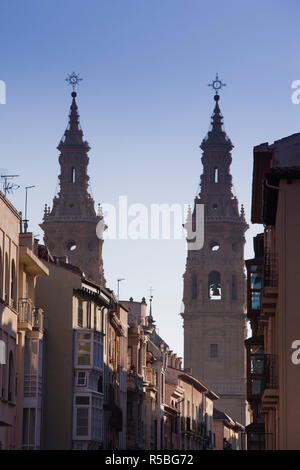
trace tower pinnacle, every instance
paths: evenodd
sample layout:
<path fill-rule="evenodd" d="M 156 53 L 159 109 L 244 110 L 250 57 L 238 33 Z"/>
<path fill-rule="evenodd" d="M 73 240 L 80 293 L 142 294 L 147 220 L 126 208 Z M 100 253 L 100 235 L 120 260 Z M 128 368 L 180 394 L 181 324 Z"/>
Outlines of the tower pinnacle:
<path fill-rule="evenodd" d="M 68 125 L 63 137 L 60 142 L 57 148 L 61 151 L 64 147 L 69 146 L 78 146 L 83 147 L 87 153 L 90 149 L 89 145 L 87 141 L 83 141 L 83 132 L 80 126 L 79 120 L 78 107 L 76 101 L 77 94 L 74 90 L 71 94 L 72 98 L 72 102 L 70 108 Z"/>
<path fill-rule="evenodd" d="M 211 117 L 211 124 L 210 129 L 207 135 L 203 140 L 200 147 L 203 150 L 211 146 L 222 146 L 230 151 L 234 147 L 226 133 L 222 128 L 223 124 L 223 117 L 220 110 L 219 103 L 220 97 L 217 92 L 214 96 L 215 103 L 215 107 L 213 113 Z"/>

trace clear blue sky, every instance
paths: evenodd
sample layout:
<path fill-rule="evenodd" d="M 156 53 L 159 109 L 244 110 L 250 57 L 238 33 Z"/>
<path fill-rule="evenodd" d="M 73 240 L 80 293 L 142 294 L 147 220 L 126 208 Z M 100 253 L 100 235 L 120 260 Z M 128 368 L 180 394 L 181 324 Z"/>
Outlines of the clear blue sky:
<path fill-rule="evenodd" d="M 0 168 L 19 175 L 20 189 L 10 198 L 20 211 L 24 208 L 25 186 L 35 184 L 36 188 L 31 190 L 29 202 L 30 227 L 35 234 L 43 234 L 38 225 L 42 218 L 44 203 L 51 204 L 59 173 L 57 145 L 66 127 L 71 91 L 64 82 L 64 77 L 75 69 L 84 79 L 79 86 L 78 100 L 82 129 L 91 146 L 89 171 L 95 203 L 116 203 L 119 195 L 127 195 L 130 203 L 188 203 L 193 201 L 202 168 L 199 146 L 208 129 L 213 106 L 212 92 L 207 86 L 217 71 L 227 84 L 220 103 L 225 122 L 225 129 L 234 144 L 232 171 L 235 192 L 240 203 L 244 203 L 249 222 L 252 170 L 252 150 L 255 145 L 300 131 L 300 107 L 291 103 L 291 82 L 300 78 L 300 47 L 299 22 L 300 6 L 298 1 L 255 0 L 247 1 L 233 0 L 208 2 L 199 0 L 13 0 L 0 3 L 0 37 L 1 49 L 0 78 L 7 84 L 7 105 L 0 105 Z M 182 275 L 185 270 L 185 241 L 142 241 L 106 241 L 104 247 L 105 272 L 109 287 L 117 290 L 117 277 L 127 278 L 121 285 L 121 298 L 149 296 L 148 287 L 154 287 L 154 314 L 160 333 L 173 349 L 182 355 L 182 322 L 179 315 L 182 295 Z M 252 257 L 252 237 L 261 227 L 253 227 L 247 234 L 246 258 Z"/>

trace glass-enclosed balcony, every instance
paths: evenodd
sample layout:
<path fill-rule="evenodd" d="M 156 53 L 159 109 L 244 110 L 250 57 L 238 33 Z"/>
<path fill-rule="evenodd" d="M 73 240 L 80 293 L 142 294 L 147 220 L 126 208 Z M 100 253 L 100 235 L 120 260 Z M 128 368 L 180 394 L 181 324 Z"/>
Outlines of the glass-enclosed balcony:
<path fill-rule="evenodd" d="M 278 386 L 278 363 L 276 355 L 271 355 L 259 353 L 250 353 L 250 372 L 249 383 L 248 385 L 250 389 L 248 391 L 251 397 L 261 397 L 265 389 L 276 389 Z"/>

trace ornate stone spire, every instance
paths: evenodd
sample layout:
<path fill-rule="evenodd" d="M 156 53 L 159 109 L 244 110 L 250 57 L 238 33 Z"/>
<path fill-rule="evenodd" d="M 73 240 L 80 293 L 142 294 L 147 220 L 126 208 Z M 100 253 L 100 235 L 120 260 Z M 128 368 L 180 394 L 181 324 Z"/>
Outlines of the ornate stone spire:
<path fill-rule="evenodd" d="M 66 130 L 65 131 L 64 136 L 61 140 L 57 148 L 61 151 L 64 147 L 69 146 L 77 146 L 84 147 L 86 152 L 87 151 L 91 150 L 87 141 L 83 141 L 83 132 L 80 126 L 79 120 L 78 107 L 76 102 L 76 98 L 77 94 L 74 90 L 71 94 L 72 97 L 72 101 L 70 109 L 69 118 L 69 122 Z"/>
<path fill-rule="evenodd" d="M 220 110 L 218 101 L 219 103 L 220 96 L 216 93 L 214 97 L 215 103 L 216 101 L 214 111 L 211 117 L 211 126 L 209 131 L 207 135 L 203 140 L 200 147 L 204 150 L 211 146 L 223 146 L 230 150 L 234 147 L 233 146 L 225 131 L 224 131 L 222 127 L 223 123 L 223 117 Z"/>
<path fill-rule="evenodd" d="M 88 278 L 105 286 L 102 253 L 103 240 L 101 236 L 106 227 L 104 223 L 100 205 L 97 215 L 96 213 L 93 200 L 88 189 L 89 182 L 88 169 L 89 158 L 88 154 L 90 147 L 88 143 L 83 140 L 83 133 L 80 127 L 78 109 L 76 101 L 76 91 L 71 92 L 72 100 L 69 116 L 69 122 L 63 138 L 58 145 L 60 169 L 59 179 L 60 189 L 58 195 L 54 197 L 52 209 L 47 206 L 44 211 L 44 218 L 41 227 L 44 231 L 44 240 L 50 251 L 55 256 L 67 256 L 70 263 L 80 268 Z M 76 86 L 71 81 L 72 87 Z"/>

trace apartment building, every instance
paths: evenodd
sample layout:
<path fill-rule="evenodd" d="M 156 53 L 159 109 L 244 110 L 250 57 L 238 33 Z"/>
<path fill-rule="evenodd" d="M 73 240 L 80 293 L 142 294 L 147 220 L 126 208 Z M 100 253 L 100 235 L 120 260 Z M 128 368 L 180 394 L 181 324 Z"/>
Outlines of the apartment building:
<path fill-rule="evenodd" d="M 43 404 L 42 449 L 83 449 L 120 448 L 124 444 L 122 436 L 126 434 L 126 389 L 125 354 L 127 350 L 126 334 L 127 324 L 127 312 L 117 305 L 116 299 L 111 292 L 86 278 L 79 268 L 69 264 L 65 258 L 52 258 L 44 247 L 45 262 L 49 270 L 49 277 L 38 281 L 36 290 L 39 305 L 47 307 L 45 358 L 44 362 L 46 373 L 43 388 L 44 399 Z M 124 345 L 121 338 L 125 339 Z"/>
<path fill-rule="evenodd" d="M 44 332 L 43 325 L 44 311 L 37 305 L 35 297 L 35 286 L 37 276 L 48 276 L 48 269 L 38 256 L 38 243 L 32 233 L 22 233 L 21 216 L 7 198 L 0 192 L 0 340 L 2 356 L 0 362 L 0 445 L 2 449 L 40 449 L 41 414 L 42 400 L 41 386 L 43 374 L 42 362 L 43 357 Z"/>
<path fill-rule="evenodd" d="M 248 387 L 259 389 L 259 411 L 263 414 L 264 420 L 262 430 L 258 440 L 256 431 L 250 438 L 252 448 L 258 448 L 257 440 L 262 448 L 286 450 L 299 449 L 300 443 L 300 411 L 296 404 L 300 392 L 299 339 L 297 335 L 300 325 L 298 310 L 297 292 L 300 275 L 300 253 L 296 246 L 300 235 L 300 217 L 298 208 L 300 197 L 300 160 L 299 156 L 300 132 L 276 141 L 271 145 L 264 143 L 254 148 L 253 182 L 252 193 L 252 223 L 264 224 L 264 232 L 260 239 L 261 247 L 255 255 L 252 265 L 259 266 L 259 275 L 255 282 L 257 286 L 257 312 L 258 336 L 263 336 L 263 340 L 255 346 L 259 356 L 248 363 Z M 249 294 L 254 296 L 253 284 L 248 284 Z"/>

